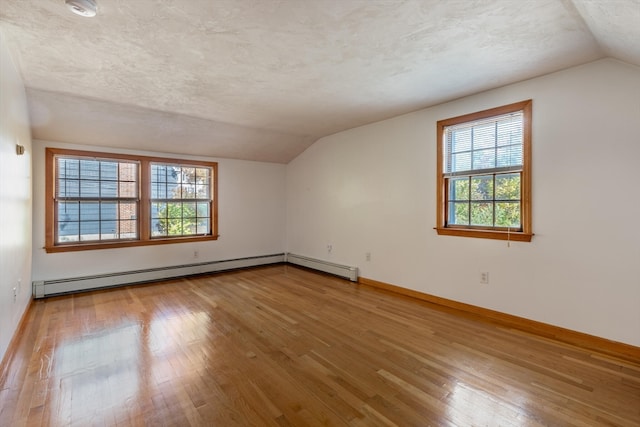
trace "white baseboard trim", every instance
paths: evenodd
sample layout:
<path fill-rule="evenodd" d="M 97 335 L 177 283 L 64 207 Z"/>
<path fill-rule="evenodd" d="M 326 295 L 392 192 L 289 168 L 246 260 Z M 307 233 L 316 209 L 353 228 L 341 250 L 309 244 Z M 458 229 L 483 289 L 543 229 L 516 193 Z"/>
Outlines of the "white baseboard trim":
<path fill-rule="evenodd" d="M 286 262 L 292 264 L 301 266 L 320 271 L 328 273 L 348 279 L 351 281 L 358 282 L 358 271 L 357 267 L 338 264 L 325 261 L 304 256 L 291 253 L 286 253 Z"/>
<path fill-rule="evenodd" d="M 285 262 L 285 253 L 276 254 L 190 264 L 114 273 L 40 281 L 33 281 L 33 294 L 35 298 L 42 298 L 50 296 L 111 287 L 162 280 L 193 275 L 230 270 Z"/>

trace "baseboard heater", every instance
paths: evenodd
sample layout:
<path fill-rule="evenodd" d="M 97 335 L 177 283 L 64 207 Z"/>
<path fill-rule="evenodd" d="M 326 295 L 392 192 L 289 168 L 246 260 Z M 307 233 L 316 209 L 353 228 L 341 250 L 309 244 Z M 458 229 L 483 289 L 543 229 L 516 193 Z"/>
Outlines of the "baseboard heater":
<path fill-rule="evenodd" d="M 290 253 L 286 253 L 286 262 L 293 264 L 328 273 L 348 279 L 355 282 L 358 280 L 358 271 L 357 267 L 342 265 L 294 254 Z"/>
<path fill-rule="evenodd" d="M 134 284 L 194 275 L 265 265 L 285 262 L 285 253 L 208 262 L 131 271 L 63 279 L 40 281 L 33 281 L 33 294 L 35 298 L 43 298 L 49 296 L 71 293 L 89 290 Z"/>

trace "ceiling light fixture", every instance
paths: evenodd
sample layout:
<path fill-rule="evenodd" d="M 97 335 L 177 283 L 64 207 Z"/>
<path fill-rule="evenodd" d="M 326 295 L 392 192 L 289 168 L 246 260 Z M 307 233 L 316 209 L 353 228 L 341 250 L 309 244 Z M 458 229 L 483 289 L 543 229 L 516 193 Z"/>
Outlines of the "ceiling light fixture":
<path fill-rule="evenodd" d="M 65 0 L 65 3 L 70 10 L 74 13 L 81 16 L 86 17 L 94 17 L 97 12 L 97 8 L 95 0 Z"/>

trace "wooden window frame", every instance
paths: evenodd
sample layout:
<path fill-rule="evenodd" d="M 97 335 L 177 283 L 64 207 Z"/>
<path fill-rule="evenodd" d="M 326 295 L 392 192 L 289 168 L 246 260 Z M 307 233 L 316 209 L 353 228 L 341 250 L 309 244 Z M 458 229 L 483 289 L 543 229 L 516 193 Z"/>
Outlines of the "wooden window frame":
<path fill-rule="evenodd" d="M 165 214 L 168 214 L 169 209 L 169 205 L 181 205 L 180 211 L 182 215 L 180 228 L 182 228 L 185 214 L 184 208 L 185 204 L 195 204 L 194 209 L 193 216 L 188 217 L 197 223 L 201 219 L 207 219 L 207 227 L 210 232 L 211 228 L 211 176 L 213 172 L 211 167 L 205 167 L 198 165 L 170 162 L 154 162 L 150 162 L 151 170 L 151 178 L 150 183 L 152 188 L 150 200 L 152 206 L 151 213 L 151 224 L 153 229 L 154 219 L 170 221 L 170 217 L 154 217 L 153 204 L 166 204 Z M 175 173 L 175 168 L 186 169 L 194 169 L 194 183 L 187 183 L 187 188 L 192 187 L 193 194 L 184 198 L 185 185 L 181 182 L 173 184 L 180 188 L 180 197 L 169 196 L 169 188 L 172 184 L 167 178 L 167 174 L 172 167 Z M 207 170 L 208 181 L 205 185 L 199 184 L 197 178 L 198 170 L 203 171 Z M 181 237 L 176 235 L 170 235 L 168 229 L 166 234 L 156 234 L 152 229 L 151 234 L 151 239 Z M 199 216 L 199 205 L 208 205 L 207 210 L 208 214 L 205 216 Z M 154 165 L 159 169 L 155 170 L 164 170 L 164 180 L 160 180 L 158 175 L 154 172 Z M 207 187 L 207 197 L 199 197 L 199 187 Z M 182 237 L 192 237 L 196 235 L 204 235 L 197 232 L 198 226 L 196 224 L 196 233 L 183 235 Z M 165 197 L 160 197 L 161 194 L 157 194 L 154 198 L 154 187 L 160 193 L 164 194 Z"/>
<path fill-rule="evenodd" d="M 532 228 L 531 207 L 531 134 L 532 100 L 527 100 L 490 109 L 438 121 L 437 127 L 437 224 L 435 228 L 438 235 L 444 235 L 491 239 L 530 242 L 533 236 Z M 452 226 L 447 224 L 447 205 L 448 199 L 445 175 L 445 131 L 446 127 L 468 122 L 472 122 L 519 111 L 523 111 L 523 162 L 521 176 L 521 230 L 513 230 L 494 227 L 463 226 L 459 225 Z"/>
<path fill-rule="evenodd" d="M 130 155 L 107 152 L 98 152 L 52 148 L 46 148 L 45 159 L 45 249 L 47 253 L 78 251 L 141 246 L 193 242 L 209 241 L 218 239 L 218 162 L 211 162 L 171 158 Z M 57 225 L 55 202 L 55 191 L 56 181 L 55 158 L 60 155 L 66 156 L 134 161 L 139 163 L 139 177 L 138 240 L 117 240 L 101 242 L 73 243 L 55 244 L 55 232 Z M 198 166 L 211 168 L 211 206 L 210 213 L 211 235 L 164 237 L 151 237 L 151 193 L 150 170 L 152 162 L 159 163 L 171 163 L 183 166 Z"/>

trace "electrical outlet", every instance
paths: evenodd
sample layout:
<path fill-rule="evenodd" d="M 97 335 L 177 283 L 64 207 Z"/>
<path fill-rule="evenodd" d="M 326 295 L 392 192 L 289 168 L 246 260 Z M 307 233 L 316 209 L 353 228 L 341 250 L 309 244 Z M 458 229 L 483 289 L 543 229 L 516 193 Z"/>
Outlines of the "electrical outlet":
<path fill-rule="evenodd" d="M 489 272 L 481 272 L 480 275 L 480 283 L 483 284 L 488 284 L 489 282 Z"/>
<path fill-rule="evenodd" d="M 371 254 L 370 252 L 366 252 L 365 255 L 366 262 L 367 261 L 371 261 Z"/>
<path fill-rule="evenodd" d="M 327 253 L 331 253 L 332 251 L 332 246 L 333 245 L 329 244 L 327 246 Z"/>
<path fill-rule="evenodd" d="M 198 251 L 194 251 L 193 254 L 194 259 L 200 258 L 199 257 L 199 253 Z"/>
<path fill-rule="evenodd" d="M 17 298 L 17 287 L 14 287 L 13 290 L 13 301 L 16 302 Z"/>

